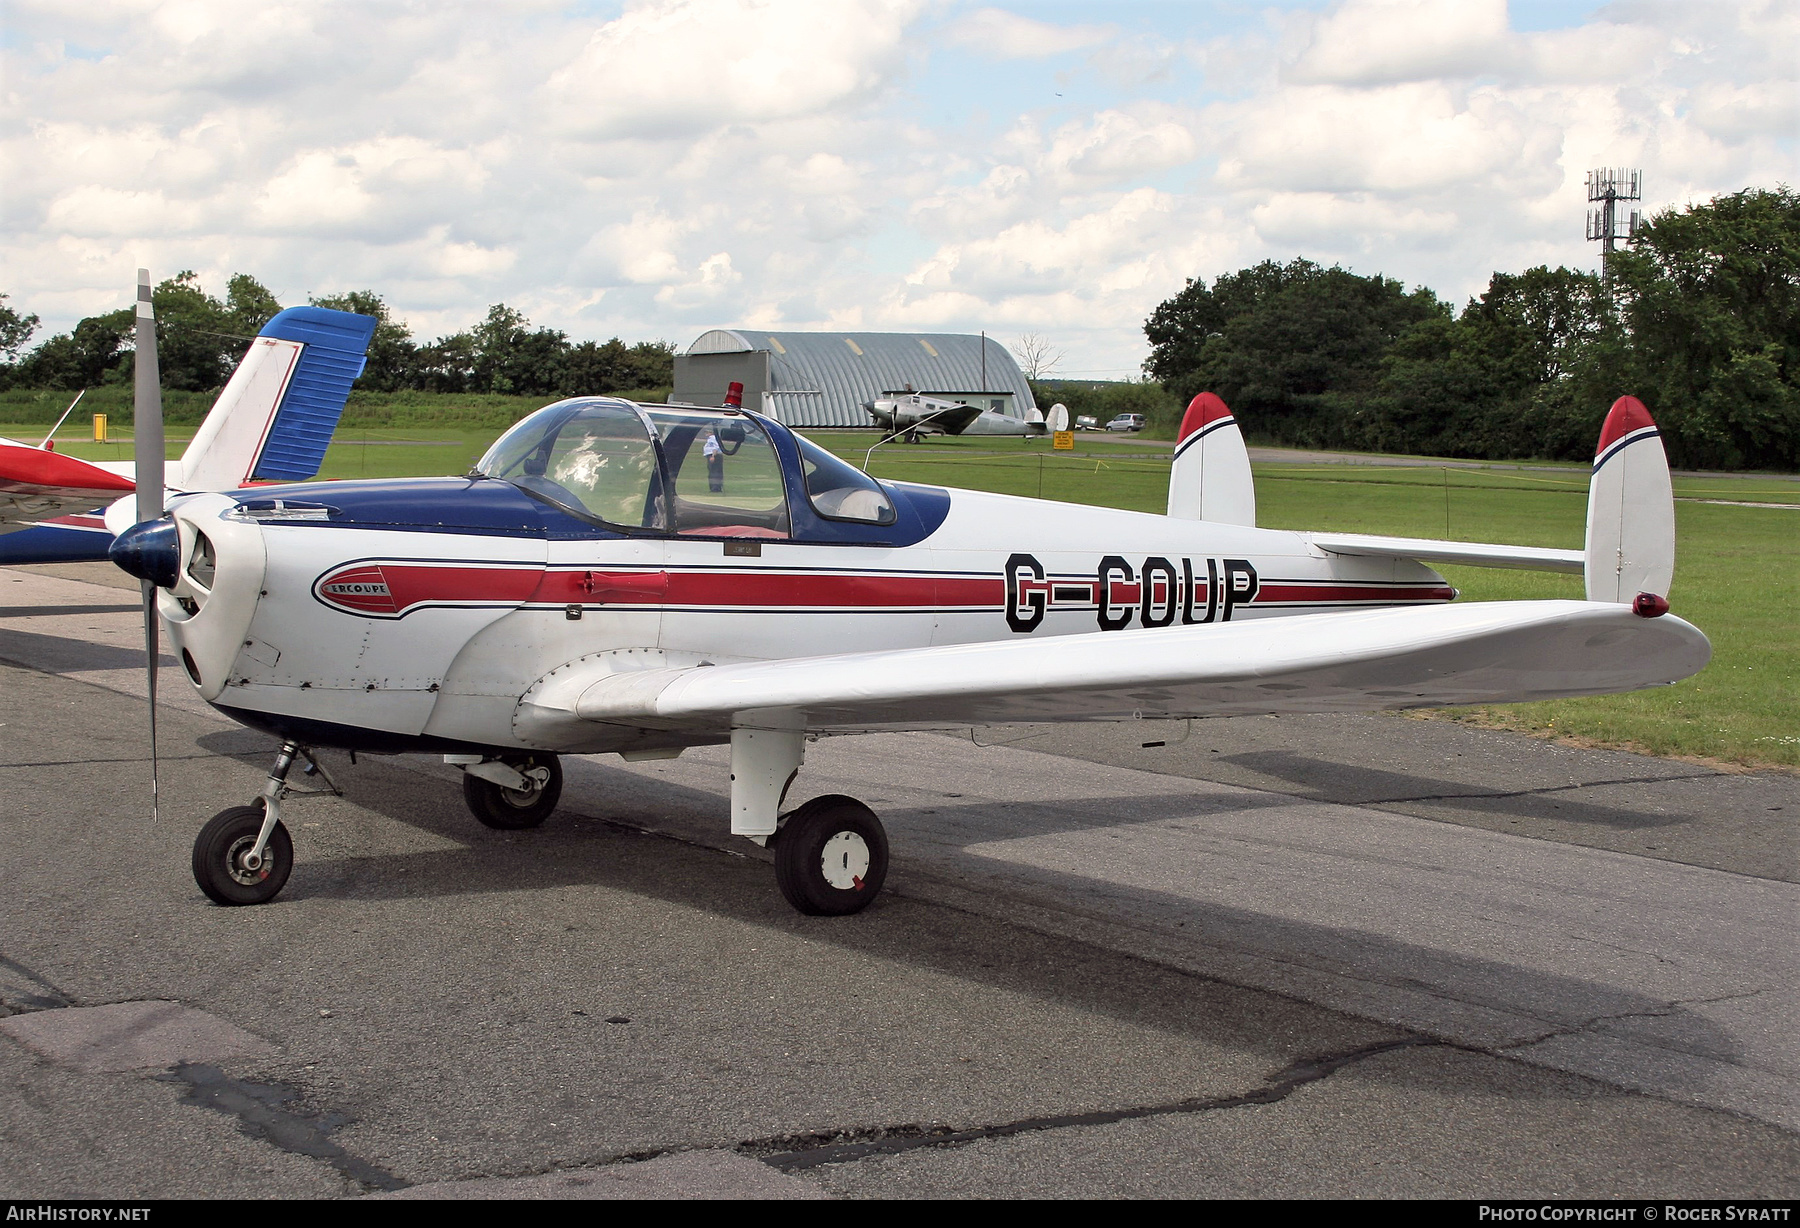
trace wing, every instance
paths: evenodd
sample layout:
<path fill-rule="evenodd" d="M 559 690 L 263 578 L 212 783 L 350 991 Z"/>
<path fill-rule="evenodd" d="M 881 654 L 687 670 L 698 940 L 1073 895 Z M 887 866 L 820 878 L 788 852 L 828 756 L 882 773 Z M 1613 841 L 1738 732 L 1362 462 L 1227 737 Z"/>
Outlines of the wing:
<path fill-rule="evenodd" d="M 0 440 L 0 532 L 6 532 L 69 513 L 88 511 L 133 489 L 132 479 L 56 452 Z"/>
<path fill-rule="evenodd" d="M 1644 618 L 1617 604 L 1535 600 L 1343 612 L 1237 623 L 621 673 L 579 663 L 553 673 L 522 699 L 517 723 L 535 735 L 575 735 L 584 722 L 668 730 L 728 729 L 736 715 L 763 709 L 798 712 L 807 730 L 829 732 L 946 727 L 988 723 L 1354 711 L 1556 698 L 1626 691 L 1674 681 L 1698 671 L 1711 656 L 1705 635 L 1677 617 Z"/>
<path fill-rule="evenodd" d="M 1330 553 L 1344 555 L 1402 558 L 1434 563 L 1441 562 L 1495 568 L 1506 568 L 1583 573 L 1586 555 L 1584 551 L 1378 536 L 1316 532 L 1304 535 L 1316 546 Z"/>

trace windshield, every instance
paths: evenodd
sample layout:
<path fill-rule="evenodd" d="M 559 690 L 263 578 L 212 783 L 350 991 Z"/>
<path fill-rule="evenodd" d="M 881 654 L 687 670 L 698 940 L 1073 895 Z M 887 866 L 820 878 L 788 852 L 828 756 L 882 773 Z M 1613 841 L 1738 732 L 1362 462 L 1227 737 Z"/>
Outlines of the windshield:
<path fill-rule="evenodd" d="M 656 445 L 639 410 L 627 401 L 595 399 L 557 403 L 526 417 L 500 438 L 476 466 L 477 473 L 507 481 L 535 496 L 575 514 L 625 527 L 661 529 L 664 523 Z"/>
<path fill-rule="evenodd" d="M 808 495 L 818 514 L 829 519 L 853 521 L 881 525 L 894 523 L 896 515 L 892 502 L 876 480 L 796 433 L 795 438 L 802 458 Z"/>

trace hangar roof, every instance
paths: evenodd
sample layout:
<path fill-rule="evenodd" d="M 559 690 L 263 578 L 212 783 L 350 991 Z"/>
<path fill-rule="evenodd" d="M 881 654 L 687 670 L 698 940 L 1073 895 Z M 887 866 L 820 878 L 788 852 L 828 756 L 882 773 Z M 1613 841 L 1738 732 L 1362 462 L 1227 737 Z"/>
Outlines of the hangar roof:
<path fill-rule="evenodd" d="M 768 332 L 744 329 L 715 329 L 702 334 L 684 352 L 688 357 L 761 351 L 769 353 L 770 377 L 764 403 L 782 422 L 813 425 L 869 425 L 861 404 L 885 394 L 907 390 L 969 396 L 985 391 L 1005 399 L 1004 411 L 1019 416 L 1035 405 L 1027 382 L 1005 345 L 994 339 L 968 334 L 857 332 Z"/>

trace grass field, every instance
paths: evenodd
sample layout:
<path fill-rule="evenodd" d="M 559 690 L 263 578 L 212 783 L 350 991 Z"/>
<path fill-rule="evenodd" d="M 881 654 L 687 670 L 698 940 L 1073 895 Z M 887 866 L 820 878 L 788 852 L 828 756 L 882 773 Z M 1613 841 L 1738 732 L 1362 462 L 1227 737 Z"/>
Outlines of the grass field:
<path fill-rule="evenodd" d="M 1715 658 L 1700 675 L 1671 687 L 1628 695 L 1451 712 L 1458 719 L 1598 744 L 1754 766 L 1800 767 L 1800 509 L 1749 504 L 1800 504 L 1800 481 L 1763 475 L 1676 477 L 1678 556 L 1672 603 L 1676 612 L 1708 632 Z M 1255 465 L 1260 525 L 1576 548 L 1582 544 L 1588 471 L 1580 466 L 1498 464 L 1479 468 L 1328 463 Z M 1044 440 L 939 438 L 918 447 L 892 443 L 877 449 L 869 467 L 876 476 L 1154 512 L 1165 508 L 1169 450 L 1083 435 L 1074 454 L 1054 454 Z M 323 478 L 459 474 L 478 458 L 498 432 L 488 427 L 373 428 L 345 425 L 327 455 Z M 1582 596 L 1579 576 L 1444 566 L 1442 573 L 1470 600 Z M 859 464 L 875 437 L 865 432 L 815 432 L 814 440 Z M 129 441 L 101 445 L 59 442 L 62 451 L 87 458 L 130 459 Z M 36 439 L 28 427 L 0 425 L 0 435 Z M 169 454 L 179 456 L 186 431 L 170 431 Z"/>

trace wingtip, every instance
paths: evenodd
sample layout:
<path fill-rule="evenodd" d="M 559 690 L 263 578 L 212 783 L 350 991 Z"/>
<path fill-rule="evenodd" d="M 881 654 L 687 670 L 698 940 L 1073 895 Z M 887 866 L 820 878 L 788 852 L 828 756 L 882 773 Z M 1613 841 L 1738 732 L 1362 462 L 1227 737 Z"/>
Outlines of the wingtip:
<path fill-rule="evenodd" d="M 1221 419 L 1231 417 L 1231 411 L 1220 397 L 1209 391 L 1203 391 L 1195 396 L 1190 402 L 1183 417 L 1178 442 L 1183 440 L 1212 423 Z"/>
<path fill-rule="evenodd" d="M 1596 450 L 1597 457 L 1619 440 L 1634 431 L 1647 427 L 1654 427 L 1655 423 L 1644 404 L 1634 396 L 1626 395 L 1618 398 L 1613 404 L 1606 418 Z"/>

